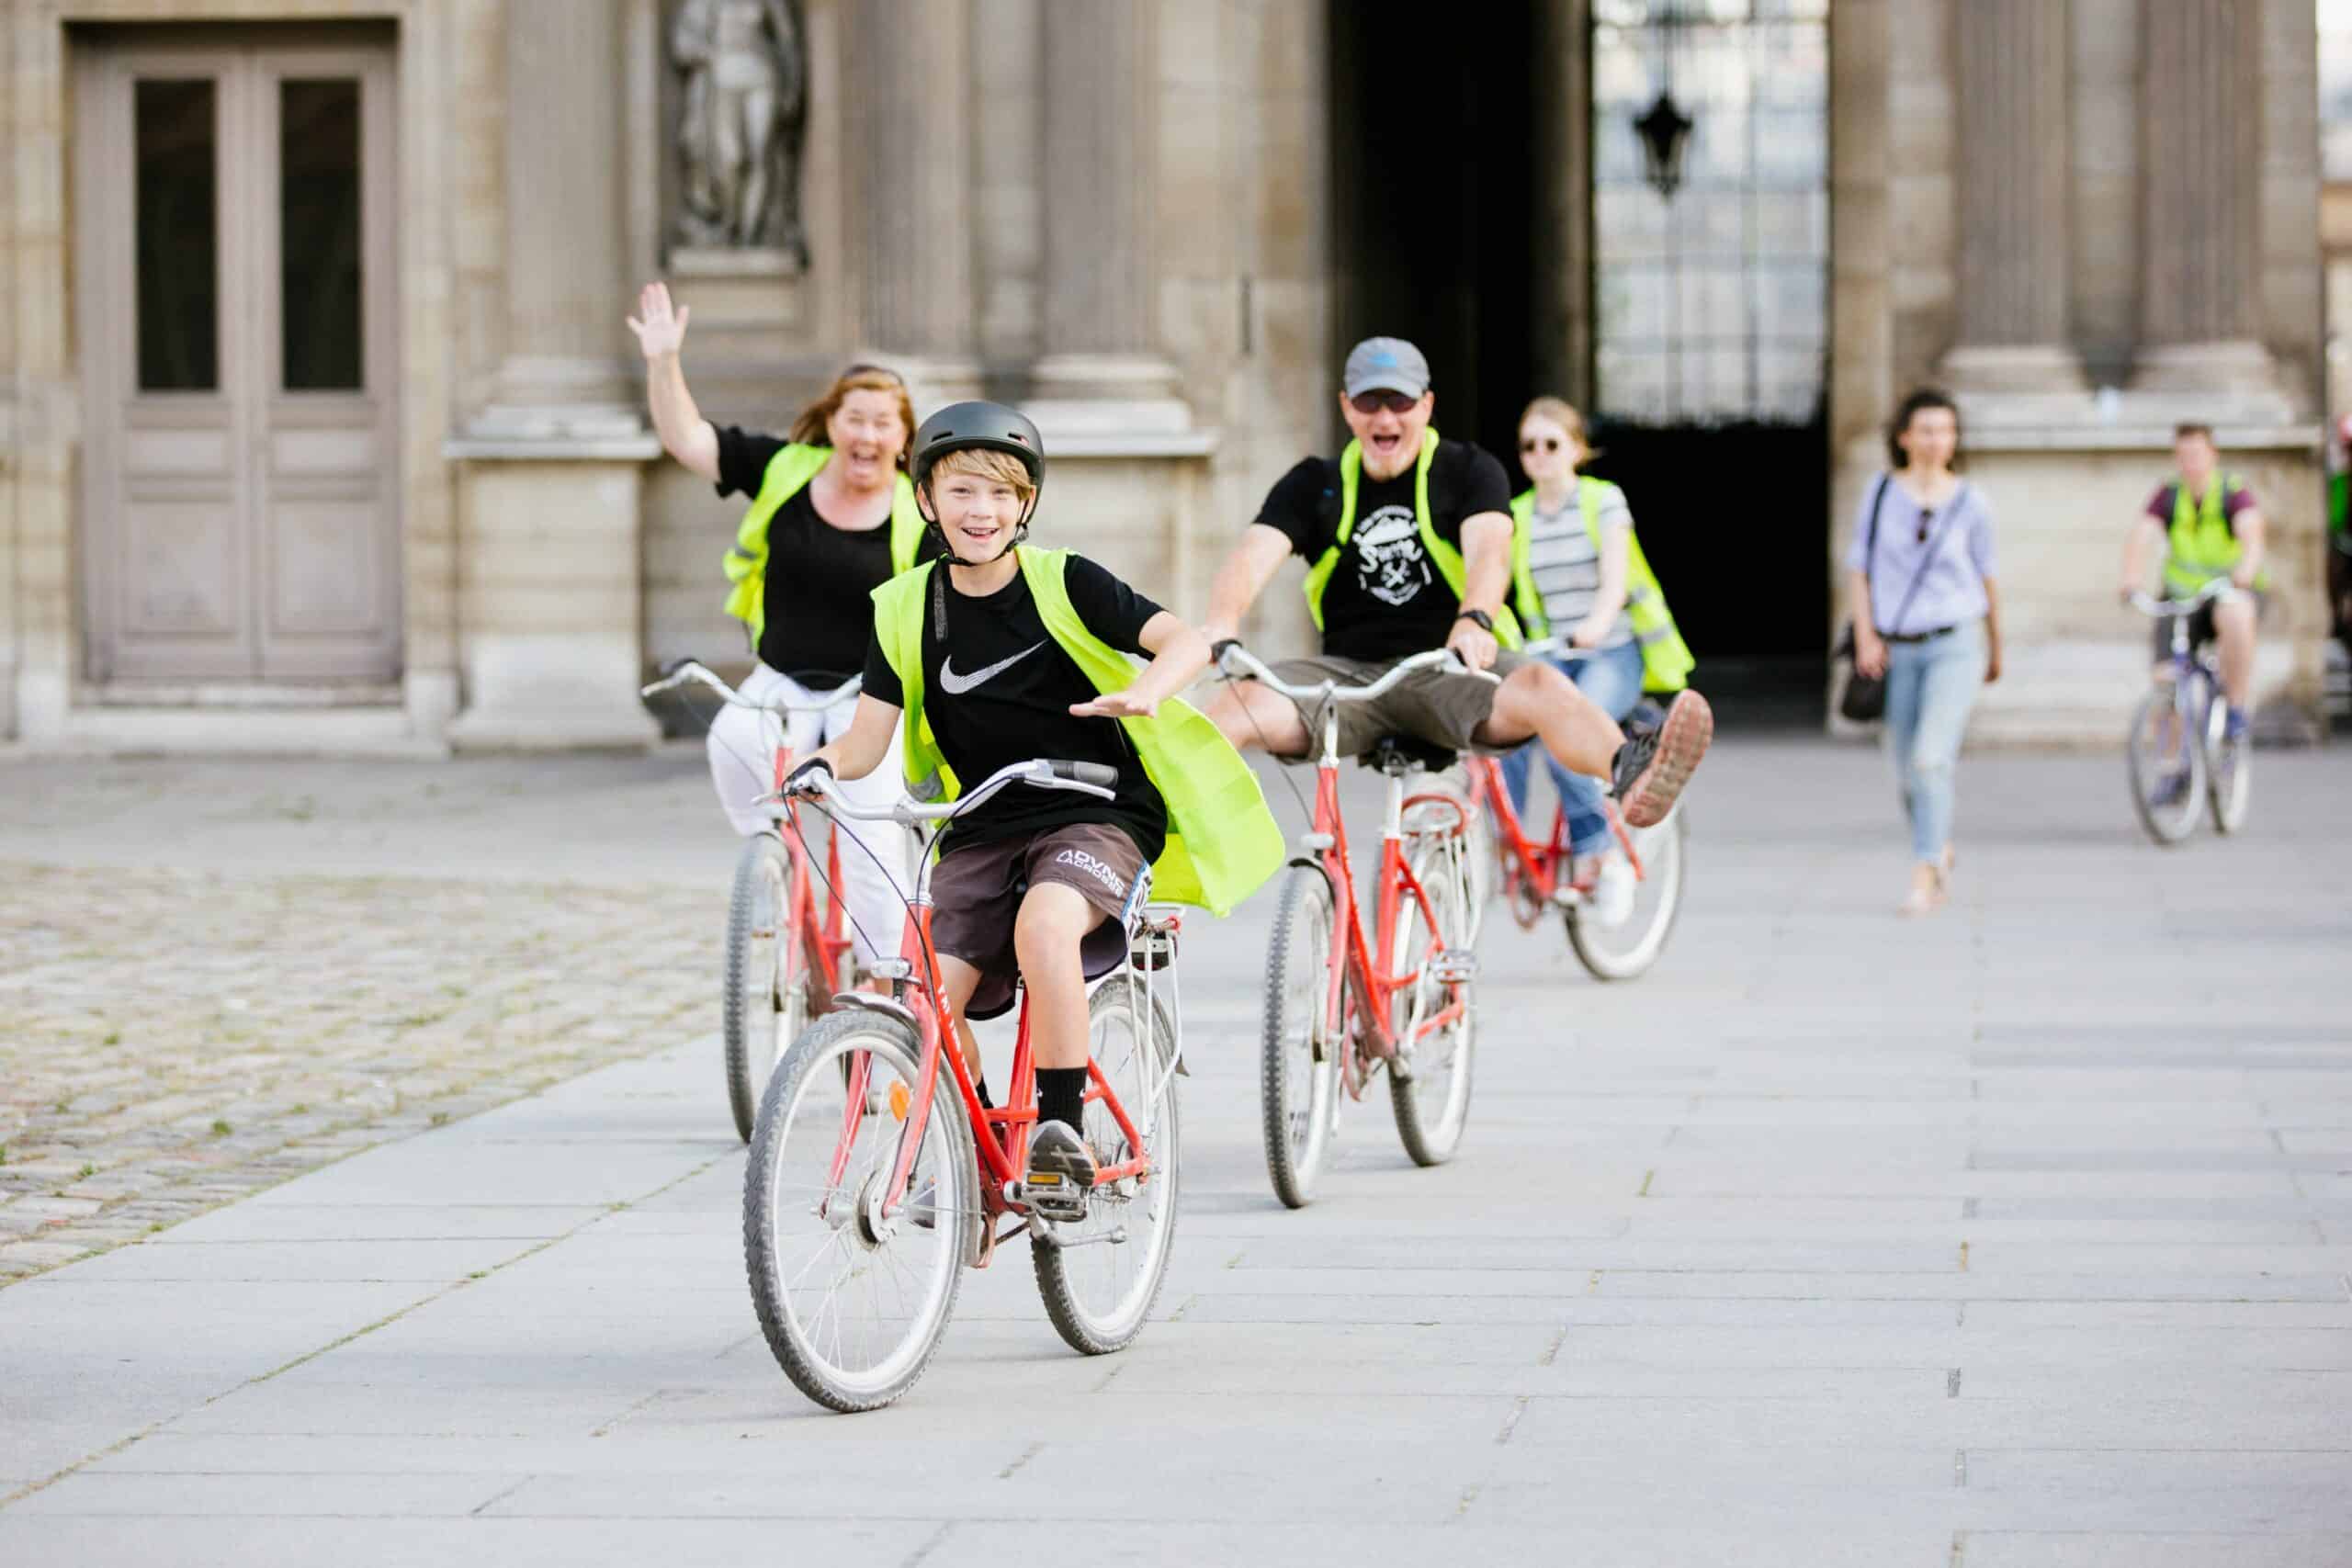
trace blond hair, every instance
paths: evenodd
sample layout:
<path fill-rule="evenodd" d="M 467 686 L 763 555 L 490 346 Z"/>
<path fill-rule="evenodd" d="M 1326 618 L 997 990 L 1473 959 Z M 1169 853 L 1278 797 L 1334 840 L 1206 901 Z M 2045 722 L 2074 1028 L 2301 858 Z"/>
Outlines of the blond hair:
<path fill-rule="evenodd" d="M 1011 486 L 1024 502 L 1035 493 L 1029 468 L 1022 460 L 1006 452 L 984 448 L 962 448 L 941 457 L 929 470 L 929 482 L 934 486 L 943 475 L 967 474 Z"/>
<path fill-rule="evenodd" d="M 1599 455 L 1591 446 L 1585 420 L 1579 412 L 1565 400 L 1546 393 L 1533 398 L 1522 412 L 1520 422 L 1523 425 L 1529 418 L 1541 417 L 1561 425 L 1577 448 L 1576 462 L 1579 465 Z"/>
<path fill-rule="evenodd" d="M 909 450 L 916 425 L 911 404 L 902 378 L 886 367 L 862 364 L 850 367 L 841 374 L 824 394 L 803 409 L 787 433 L 790 442 L 820 447 L 831 444 L 829 423 L 851 392 L 861 390 L 883 391 L 894 397 L 904 434 L 894 462 L 902 470 L 909 466 Z"/>

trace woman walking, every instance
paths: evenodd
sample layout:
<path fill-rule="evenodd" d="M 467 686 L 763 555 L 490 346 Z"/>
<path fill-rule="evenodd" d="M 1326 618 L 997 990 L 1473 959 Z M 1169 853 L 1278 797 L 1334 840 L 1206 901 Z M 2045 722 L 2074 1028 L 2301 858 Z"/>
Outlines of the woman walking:
<path fill-rule="evenodd" d="M 1885 682 L 1885 738 L 1909 820 L 1914 867 L 1902 914 L 1928 914 L 1945 902 L 1954 862 L 1951 836 L 1957 758 L 1979 687 L 2000 677 L 2001 648 L 1992 519 L 1984 497 L 1955 472 L 1961 432 L 1956 405 L 1941 391 L 1920 389 L 1904 400 L 1888 429 L 1889 468 L 1866 495 L 1847 563 L 1854 608 L 1856 671 Z"/>
<path fill-rule="evenodd" d="M 907 390 L 898 375 L 876 366 L 853 366 L 796 419 L 786 438 L 712 424 L 701 415 L 685 384 L 679 358 L 689 316 L 657 281 L 642 289 L 639 316 L 628 320 L 648 362 L 649 399 L 658 435 L 670 455 L 727 495 L 752 498 L 724 565 L 731 587 L 725 608 L 747 626 L 759 662 L 739 690 L 750 700 L 794 704 L 784 730 L 796 756 L 804 756 L 846 730 L 857 703 L 854 692 L 826 702 L 862 671 L 871 631 L 871 590 L 918 560 L 927 529 L 904 471 L 914 423 Z M 770 791 L 777 720 L 766 713 L 729 705 L 715 716 L 707 737 L 710 768 L 720 803 L 737 831 L 746 837 L 773 829 L 769 816 L 753 803 Z M 907 851 L 897 830 L 838 825 L 875 852 L 845 848 L 842 864 L 860 964 L 895 953 L 904 915 L 889 880 L 906 884 Z M 886 769 L 841 789 L 854 803 L 888 807 L 897 796 L 899 781 Z"/>

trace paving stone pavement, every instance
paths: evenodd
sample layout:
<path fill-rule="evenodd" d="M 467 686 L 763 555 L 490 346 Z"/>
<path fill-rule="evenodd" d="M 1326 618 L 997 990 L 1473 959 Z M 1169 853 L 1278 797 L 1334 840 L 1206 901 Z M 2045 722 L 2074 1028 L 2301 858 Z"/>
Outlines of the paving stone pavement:
<path fill-rule="evenodd" d="M 1604 987 L 1580 976 L 1555 933 L 1487 927 L 1478 1093 L 1462 1158 L 1427 1172 L 1404 1161 L 1381 1105 L 1355 1110 L 1318 1201 L 1293 1214 L 1270 1199 L 1257 1142 L 1253 1011 L 1270 910 L 1187 932 L 1186 1201 L 1159 1316 L 1126 1354 L 1073 1357 L 1046 1326 L 1020 1251 L 967 1281 L 939 1359 L 897 1408 L 854 1419 L 820 1415 L 784 1382 L 757 1333 L 741 1271 L 741 1168 L 707 1024 L 686 1015 L 660 1051 L 375 1148 L 107 1254 L 0 1290 L 0 1562 L 695 1562 L 752 1555 L 910 1566 L 1047 1540 L 1094 1562 L 1416 1563 L 1469 1559 L 1990 1568 L 2352 1563 L 2352 1038 L 2344 1004 L 2352 852 L 2342 757 L 2265 754 L 2251 831 L 2163 852 L 2137 839 L 2111 759 L 1987 755 L 1963 765 L 1960 897 L 1936 920 L 1894 919 L 1905 868 L 1883 769 L 1859 750 L 1726 739 L 1693 796 L 1690 901 L 1671 949 L 1645 980 Z M 241 773 L 198 780 L 221 805 L 146 860 L 350 877 L 461 860 L 467 885 L 528 887 L 575 823 L 599 884 L 701 895 L 725 874 L 690 757 L 512 773 L 487 764 L 372 777 L 372 826 L 260 819 L 235 803 Z M 0 825 L 0 859 L 131 863 L 104 818 L 141 809 L 129 776 L 31 829 Z M 423 800 L 424 778 L 461 781 L 462 811 Z M 329 775 L 295 768 L 276 787 L 334 796 Z"/>

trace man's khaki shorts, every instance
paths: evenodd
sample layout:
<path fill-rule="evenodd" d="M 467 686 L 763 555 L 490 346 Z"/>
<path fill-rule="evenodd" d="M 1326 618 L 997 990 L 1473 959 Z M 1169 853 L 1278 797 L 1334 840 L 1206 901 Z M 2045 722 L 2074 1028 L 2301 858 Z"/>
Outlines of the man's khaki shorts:
<path fill-rule="evenodd" d="M 1339 756 L 1363 756 L 1383 737 L 1397 733 L 1457 753 L 1481 748 L 1474 734 L 1491 715 L 1499 682 L 1441 667 L 1415 671 L 1377 700 L 1337 703 Z M 1320 656 L 1285 660 L 1271 666 L 1278 678 L 1295 685 L 1331 680 L 1344 685 L 1368 685 L 1396 663 Z M 1298 704 L 1307 733 L 1306 748 L 1290 759 L 1320 755 L 1324 704 Z M 1490 672 L 1504 678 L 1526 660 L 1511 651 L 1498 650 Z"/>

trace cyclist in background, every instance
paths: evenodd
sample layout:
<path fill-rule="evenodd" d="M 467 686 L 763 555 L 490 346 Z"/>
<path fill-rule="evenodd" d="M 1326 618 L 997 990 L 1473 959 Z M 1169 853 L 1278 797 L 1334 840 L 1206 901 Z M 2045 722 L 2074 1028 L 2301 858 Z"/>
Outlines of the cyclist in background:
<path fill-rule="evenodd" d="M 2267 592 L 2265 519 L 2246 481 L 2222 470 L 2211 427 L 2195 422 L 2177 426 L 2174 446 L 2177 473 L 2156 490 L 2125 541 L 2120 593 L 2127 603 L 2143 588 L 2148 552 L 2160 543 L 2165 547 L 2164 596 L 2172 599 L 2188 599 L 2214 579 L 2227 577 L 2242 593 L 2203 605 L 2191 618 L 2190 643 L 2218 642 L 2230 739 L 2245 737 L 2254 677 L 2257 623 Z M 2169 621 L 2159 619 L 2154 627 L 2154 657 L 2160 670 L 2170 663 Z M 2169 782 L 2174 790 L 2186 787 L 2186 776 Z"/>
<path fill-rule="evenodd" d="M 1532 485 L 1510 502 L 1514 525 L 1512 608 L 1529 641 L 1560 636 L 1584 657 L 1552 660 L 1596 706 L 1622 724 L 1648 688 L 1664 693 L 1683 690 L 1693 663 L 1634 536 L 1630 508 L 1620 487 L 1577 471 L 1592 455 L 1582 415 L 1562 398 L 1543 395 L 1529 402 L 1519 424 L 1520 462 Z M 1568 823 L 1571 886 L 1594 896 L 1594 914 L 1604 923 L 1623 919 L 1635 894 L 1636 874 L 1618 849 L 1603 807 L 1603 785 L 1545 757 Z M 1511 752 L 1500 765 L 1515 807 L 1524 818 L 1536 744 Z"/>

